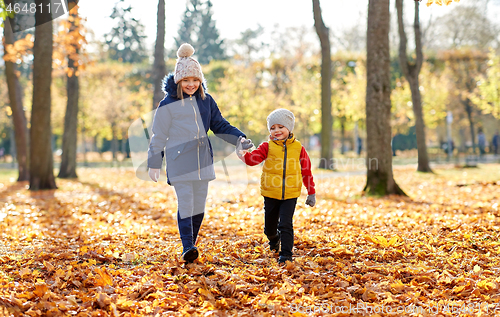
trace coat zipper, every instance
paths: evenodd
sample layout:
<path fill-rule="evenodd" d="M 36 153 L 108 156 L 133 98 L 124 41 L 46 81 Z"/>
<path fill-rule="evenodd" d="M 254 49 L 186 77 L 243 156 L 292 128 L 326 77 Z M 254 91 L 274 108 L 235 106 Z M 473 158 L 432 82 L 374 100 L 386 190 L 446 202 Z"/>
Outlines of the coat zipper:
<path fill-rule="evenodd" d="M 285 190 L 286 172 L 287 154 L 286 139 L 284 143 L 284 161 L 283 172 L 282 189 L 282 200 L 286 199 L 285 198 Z"/>
<path fill-rule="evenodd" d="M 199 142 L 200 136 L 199 138 L 200 129 L 197 120 L 197 115 L 196 111 L 192 102 L 191 102 L 192 107 L 194 112 L 195 117 L 195 121 L 197 128 L 198 132 L 197 133 L 197 138 L 198 142 L 197 149 L 198 170 L 199 181 L 200 180 L 201 180 L 200 160 L 200 153 Z M 190 100 L 192 101 L 192 95 L 190 95 Z"/>

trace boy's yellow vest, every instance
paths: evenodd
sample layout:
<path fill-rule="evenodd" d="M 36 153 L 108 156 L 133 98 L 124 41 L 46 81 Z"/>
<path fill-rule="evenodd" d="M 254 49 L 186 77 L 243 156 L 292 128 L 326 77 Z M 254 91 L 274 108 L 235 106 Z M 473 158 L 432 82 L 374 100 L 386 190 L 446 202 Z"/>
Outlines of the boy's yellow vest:
<path fill-rule="evenodd" d="M 268 154 L 263 166 L 263 172 L 261 178 L 261 192 L 262 196 L 281 200 L 296 198 L 300 196 L 302 184 L 302 179 L 300 159 L 300 155 L 302 148 L 301 143 L 293 137 L 286 140 L 272 141 L 268 141 L 269 147 Z"/>

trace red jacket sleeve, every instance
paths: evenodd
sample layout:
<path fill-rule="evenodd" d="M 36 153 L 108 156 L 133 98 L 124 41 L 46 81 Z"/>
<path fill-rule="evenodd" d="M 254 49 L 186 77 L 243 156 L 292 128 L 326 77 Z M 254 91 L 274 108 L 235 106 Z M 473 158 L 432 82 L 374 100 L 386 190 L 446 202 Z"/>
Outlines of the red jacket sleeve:
<path fill-rule="evenodd" d="M 267 158 L 269 146 L 267 142 L 263 142 L 263 143 L 259 145 L 257 149 L 247 153 L 242 157 L 239 158 L 248 165 L 250 166 L 254 166 L 259 164 Z"/>
<path fill-rule="evenodd" d="M 315 185 L 312 174 L 311 169 L 311 162 L 307 152 L 303 146 L 300 154 L 300 158 L 302 177 L 303 183 L 307 190 L 309 195 L 315 194 Z"/>

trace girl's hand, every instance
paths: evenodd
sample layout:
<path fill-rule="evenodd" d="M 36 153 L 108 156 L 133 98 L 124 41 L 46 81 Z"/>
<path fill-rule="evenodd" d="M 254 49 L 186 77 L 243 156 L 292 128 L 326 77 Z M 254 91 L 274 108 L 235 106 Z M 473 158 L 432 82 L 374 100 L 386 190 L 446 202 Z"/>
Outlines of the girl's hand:
<path fill-rule="evenodd" d="M 249 149 L 250 149 L 254 146 L 251 140 L 245 138 L 241 136 L 238 139 L 236 146 L 236 154 L 237 152 L 238 156 L 242 156 L 247 153 Z"/>
<path fill-rule="evenodd" d="M 150 168 L 148 173 L 150 178 L 155 182 L 157 182 L 160 176 L 160 169 Z"/>

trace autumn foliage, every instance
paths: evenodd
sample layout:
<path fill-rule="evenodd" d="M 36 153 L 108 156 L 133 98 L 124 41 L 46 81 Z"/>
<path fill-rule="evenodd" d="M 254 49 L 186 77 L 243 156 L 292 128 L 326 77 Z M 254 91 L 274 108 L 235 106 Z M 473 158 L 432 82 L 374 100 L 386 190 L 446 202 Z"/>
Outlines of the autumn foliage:
<path fill-rule="evenodd" d="M 316 171 L 318 204 L 312 208 L 304 206 L 305 195 L 299 199 L 295 217 L 295 261 L 279 267 L 274 254 L 269 252 L 263 229 L 263 206 L 256 181 L 247 186 L 212 182 L 207 203 L 207 217 L 201 230 L 200 257 L 195 263 L 186 265 L 178 262 L 181 247 L 175 222 L 176 204 L 174 190 L 166 184 L 140 181 L 130 169 L 85 169 L 79 171 L 80 181 L 58 180 L 58 191 L 28 192 L 26 183 L 15 183 L 0 177 L 0 238 L 2 247 L 0 255 L 0 315 L 33 316 L 149 316 L 269 316 L 273 315 L 314 316 L 321 315 L 319 309 L 339 309 L 363 304 L 395 310 L 413 305 L 422 309 L 473 309 L 475 315 L 491 316 L 499 303 L 499 187 L 500 165 L 489 165 L 476 169 L 436 169 L 437 175 L 416 174 L 413 167 L 396 168 L 395 178 L 412 198 L 375 198 L 359 197 L 366 176 L 331 177 L 334 173 L 321 175 Z M 251 167 L 249 177 L 258 179 L 259 169 Z M 413 314 L 394 314 L 390 316 L 409 316 Z M 369 315 L 360 310 L 358 316 Z"/>
<path fill-rule="evenodd" d="M 427 0 L 427 1 L 426 5 L 429 6 L 433 4 L 434 3 L 440 6 L 444 5 L 442 4 L 444 3 L 446 5 L 450 5 L 453 1 L 455 2 L 459 2 L 460 0 Z M 423 1 L 421 0 L 414 0 L 417 1 Z"/>

